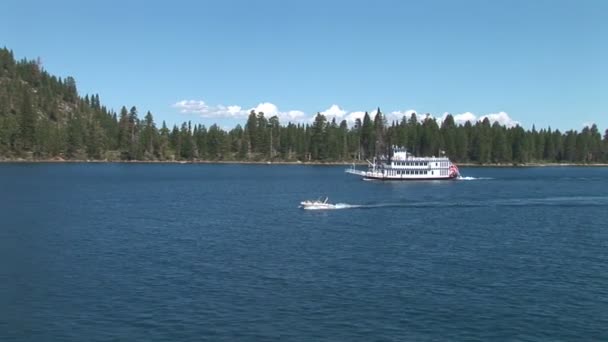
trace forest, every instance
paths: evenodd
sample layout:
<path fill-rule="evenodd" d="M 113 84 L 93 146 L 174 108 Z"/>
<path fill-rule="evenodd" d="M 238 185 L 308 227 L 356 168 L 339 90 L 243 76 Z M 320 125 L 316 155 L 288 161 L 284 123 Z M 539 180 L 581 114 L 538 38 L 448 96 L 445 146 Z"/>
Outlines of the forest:
<path fill-rule="evenodd" d="M 187 122 L 169 127 L 163 122 L 159 124 L 148 110 L 145 114 L 133 106 L 124 106 L 117 112 L 102 105 L 98 94 L 80 96 L 73 77 L 57 77 L 45 71 L 39 60 L 15 60 L 12 50 L 3 47 L 0 51 L 0 160 L 88 160 L 111 161 L 231 161 L 254 162 L 350 162 L 368 159 L 378 154 L 386 154 L 392 145 L 402 146 L 415 155 L 426 156 L 445 154 L 458 163 L 519 165 L 533 163 L 569 163 L 584 164 L 608 162 L 608 128 L 603 135 L 595 124 L 584 128 L 580 131 L 570 130 L 563 132 L 546 128 L 526 130 L 520 126 L 506 127 L 487 119 L 458 125 L 450 114 L 440 123 L 430 115 L 405 117 L 398 121 L 388 122 L 379 107 L 374 118 L 367 113 L 350 127 L 346 121 L 336 122 L 318 113 L 312 123 L 281 123 L 276 116 L 268 117 L 262 112 L 250 112 L 245 124 L 226 130 L 215 124 L 208 126 Z"/>

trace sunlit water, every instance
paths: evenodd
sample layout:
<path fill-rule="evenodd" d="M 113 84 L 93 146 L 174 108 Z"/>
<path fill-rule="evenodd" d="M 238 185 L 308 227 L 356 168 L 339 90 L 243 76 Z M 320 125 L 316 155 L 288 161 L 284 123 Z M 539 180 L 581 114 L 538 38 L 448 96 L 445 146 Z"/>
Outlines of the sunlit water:
<path fill-rule="evenodd" d="M 461 168 L 464 180 L 439 182 L 365 182 L 337 167 L 252 165 L 44 164 L 0 164 L 0 341 L 202 341 L 469 341 L 512 340 L 541 341 L 608 341 L 608 169 L 604 168 Z M 301 210 L 300 201 L 327 196 L 340 210 Z"/>

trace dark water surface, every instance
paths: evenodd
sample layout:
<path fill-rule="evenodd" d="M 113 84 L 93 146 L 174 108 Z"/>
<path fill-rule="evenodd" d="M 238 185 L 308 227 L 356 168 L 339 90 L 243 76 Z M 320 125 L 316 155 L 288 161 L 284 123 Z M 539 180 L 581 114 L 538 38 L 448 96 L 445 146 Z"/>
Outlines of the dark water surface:
<path fill-rule="evenodd" d="M 344 173 L 342 167 L 239 165 L 78 164 L 0 164 L 0 341 L 202 341 L 452 341 L 608 341 L 608 168 L 580 168 L 462 169 L 463 174 L 476 179 L 448 182 L 366 182 Z M 330 201 L 362 206 L 330 211 L 305 211 L 297 208 L 299 201 L 329 195 Z"/>

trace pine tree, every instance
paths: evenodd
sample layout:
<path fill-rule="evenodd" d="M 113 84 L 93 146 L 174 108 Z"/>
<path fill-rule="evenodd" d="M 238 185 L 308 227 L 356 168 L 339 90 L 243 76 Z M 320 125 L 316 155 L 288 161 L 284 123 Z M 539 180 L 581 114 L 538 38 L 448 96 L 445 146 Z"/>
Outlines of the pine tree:
<path fill-rule="evenodd" d="M 175 125 L 174 125 L 169 136 L 170 146 L 171 151 L 172 149 L 171 159 L 180 159 L 181 153 L 181 136 L 179 128 Z"/>
<path fill-rule="evenodd" d="M 280 143 L 281 145 L 280 136 L 280 124 L 279 120 L 277 116 L 272 116 L 268 121 L 269 139 L 269 158 L 272 159 L 276 156 L 276 151 L 280 149 Z"/>
<path fill-rule="evenodd" d="M 604 135 L 603 142 L 602 140 L 603 148 L 603 154 L 602 161 L 606 163 L 607 161 L 608 163 L 608 129 L 606 129 Z"/>
<path fill-rule="evenodd" d="M 162 126 L 159 132 L 160 137 L 159 140 L 159 153 L 161 160 L 165 160 L 169 158 L 169 148 L 170 150 L 169 141 L 169 130 L 166 125 L 166 121 L 163 121 Z"/>
<path fill-rule="evenodd" d="M 414 155 L 418 155 L 420 152 L 420 147 L 419 132 L 418 134 L 419 129 L 419 125 L 416 113 L 412 113 L 408 121 L 407 126 L 408 127 L 407 132 L 408 141 L 407 145 L 407 149 Z"/>
<path fill-rule="evenodd" d="M 362 123 L 360 137 L 361 135 L 361 142 L 363 154 L 362 158 L 364 159 L 373 157 L 375 153 L 374 149 L 375 145 L 374 130 L 373 124 L 368 113 L 365 112 Z"/>
<path fill-rule="evenodd" d="M 576 137 L 577 135 L 575 131 L 571 130 L 567 132 L 566 133 L 566 134 L 564 142 L 564 159 L 570 162 L 573 162 L 577 160 L 577 149 L 576 145 L 577 145 Z"/>
<path fill-rule="evenodd" d="M 120 116 L 118 124 L 119 131 L 118 142 L 118 147 L 125 156 L 128 152 L 130 147 L 130 141 L 131 131 L 128 112 L 125 106 L 123 106 L 120 112 Z"/>
<path fill-rule="evenodd" d="M 450 114 L 448 114 L 443 121 L 441 125 L 440 132 L 442 136 L 443 145 L 443 149 L 448 156 L 455 156 L 457 151 L 456 148 L 456 127 L 453 116 Z"/>
<path fill-rule="evenodd" d="M 317 113 L 315 120 L 312 127 L 312 134 L 310 142 L 310 150 L 311 156 L 313 160 L 325 160 L 327 157 L 326 132 L 326 118 L 322 113 Z"/>
<path fill-rule="evenodd" d="M 495 122 L 492 125 L 492 145 L 491 158 L 493 163 L 501 163 L 510 162 L 511 160 L 509 145 L 506 138 L 506 129 L 502 126 L 497 123 L 499 122 Z"/>
<path fill-rule="evenodd" d="M 153 159 L 156 154 L 155 148 L 157 137 L 156 138 L 157 132 L 154 121 L 153 116 L 149 110 L 144 119 L 144 125 L 143 130 L 141 134 L 141 146 L 143 146 L 143 154 L 146 159 Z"/>
<path fill-rule="evenodd" d="M 69 158 L 74 159 L 82 159 L 86 158 L 83 150 L 84 142 L 84 129 L 82 120 L 80 115 L 74 114 L 68 122 L 67 137 L 67 153 Z"/>
<path fill-rule="evenodd" d="M 138 113 L 136 107 L 132 106 L 129 112 L 128 116 L 129 138 L 129 160 L 137 160 L 141 159 L 139 141 L 139 124 Z"/>
<path fill-rule="evenodd" d="M 192 138 L 191 133 L 191 129 L 188 124 L 183 122 L 179 133 L 181 145 L 180 146 L 180 155 L 179 153 L 181 159 L 189 160 L 193 159 L 194 155 L 194 151 Z"/>
<path fill-rule="evenodd" d="M 385 155 L 385 156 L 389 155 L 388 147 L 391 145 L 387 142 L 386 131 L 386 121 L 384 116 L 378 106 L 374 120 L 374 153 L 377 155 Z"/>
<path fill-rule="evenodd" d="M 28 90 L 24 88 L 23 93 L 22 104 L 20 112 L 20 138 L 22 149 L 25 151 L 32 151 L 34 148 L 35 136 L 36 116 L 34 112 L 34 108 L 32 106 L 31 98 Z"/>
<path fill-rule="evenodd" d="M 255 111 L 251 109 L 245 128 L 245 132 L 247 136 L 248 140 L 248 157 L 250 160 L 253 152 L 254 154 L 257 150 L 257 117 Z"/>
<path fill-rule="evenodd" d="M 257 150 L 255 151 L 259 154 L 264 158 L 270 158 L 270 140 L 268 120 L 266 118 L 263 112 L 259 112 L 256 117 L 257 123 L 257 129 L 255 138 Z"/>
<path fill-rule="evenodd" d="M 596 124 L 592 124 L 592 125 L 589 131 L 589 143 L 590 155 L 589 162 L 600 162 L 602 158 L 602 146 L 601 135 L 598 128 Z"/>
<path fill-rule="evenodd" d="M 427 156 L 435 155 L 434 156 L 439 155 L 440 149 L 441 144 L 442 146 L 442 141 L 440 133 L 439 128 L 436 121 L 427 114 L 427 116 L 424 121 L 421 128 L 421 154 Z"/>

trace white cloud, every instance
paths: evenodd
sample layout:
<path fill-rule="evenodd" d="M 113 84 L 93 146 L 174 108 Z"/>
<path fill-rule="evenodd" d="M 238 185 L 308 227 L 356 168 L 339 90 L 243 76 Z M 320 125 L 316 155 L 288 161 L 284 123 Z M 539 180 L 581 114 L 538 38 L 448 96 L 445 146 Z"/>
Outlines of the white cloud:
<path fill-rule="evenodd" d="M 227 118 L 238 119 L 246 118 L 252 110 L 258 113 L 263 112 L 265 117 L 268 118 L 275 116 L 279 117 L 280 121 L 285 123 L 290 122 L 303 122 L 307 120 L 307 114 L 298 110 L 280 111 L 278 107 L 274 104 L 269 102 L 260 102 L 257 106 L 247 109 L 237 105 L 232 105 L 226 106 L 221 104 L 212 106 L 207 104 L 201 100 L 183 100 L 173 104 L 173 107 L 178 109 L 180 113 L 189 114 L 196 114 L 203 118 L 210 118 L 223 119 Z"/>
<path fill-rule="evenodd" d="M 174 103 L 173 107 L 178 109 L 180 113 L 192 114 L 196 114 L 203 118 L 218 119 L 245 119 L 253 109 L 256 113 L 263 112 L 265 117 L 269 118 L 273 116 L 277 116 L 282 124 L 290 122 L 302 123 L 314 121 L 315 113 L 306 113 L 300 110 L 293 110 L 281 111 L 276 104 L 268 102 L 260 102 L 257 106 L 247 109 L 237 105 L 209 105 L 201 100 L 184 100 Z M 508 127 L 513 127 L 520 124 L 519 122 L 514 120 L 505 112 L 490 113 L 479 117 L 470 112 L 466 112 L 453 115 L 456 124 L 461 125 L 469 121 L 473 124 L 486 118 L 492 123 L 497 122 Z M 363 120 L 366 111 L 349 111 L 336 104 L 332 104 L 331 106 L 320 113 L 326 116 L 328 121 L 330 121 L 335 118 L 338 123 L 345 119 L 351 128 L 357 119 Z M 424 120 L 425 116 L 420 114 L 414 109 L 402 110 L 388 112 L 386 115 L 387 123 L 390 124 L 394 121 L 399 121 L 405 116 L 407 120 L 415 113 L 420 121 Z M 445 112 L 441 117 L 432 116 L 440 125 L 449 113 Z M 372 120 L 373 120 L 377 112 L 377 108 L 367 112 Z"/>
<path fill-rule="evenodd" d="M 465 124 L 468 120 L 469 121 L 473 124 L 477 121 L 476 117 L 473 113 L 469 112 L 453 115 L 454 120 L 456 124 L 461 125 Z"/>
<path fill-rule="evenodd" d="M 266 118 L 277 116 L 280 122 L 284 124 L 290 122 L 301 122 L 306 121 L 306 114 L 303 112 L 298 110 L 280 111 L 278 107 L 274 103 L 264 102 L 257 105 L 257 106 L 247 111 L 247 115 L 252 110 L 258 113 L 262 112 Z"/>
<path fill-rule="evenodd" d="M 292 111 L 284 112 L 280 112 L 279 115 L 280 122 L 284 123 L 289 122 L 301 122 L 306 120 L 306 115 L 304 112 L 297 110 L 290 110 Z"/>
<path fill-rule="evenodd" d="M 365 113 L 364 111 L 354 111 L 356 112 L 351 112 L 346 115 L 345 118 L 346 119 L 348 124 L 352 127 L 352 126 L 357 119 L 363 121 L 363 120 Z"/>
<path fill-rule="evenodd" d="M 208 118 L 237 118 L 245 116 L 248 113 L 239 106 L 234 105 L 226 106 L 222 105 L 212 106 L 207 105 L 203 100 L 183 100 L 173 104 L 173 107 L 179 109 L 180 113 L 191 114 L 197 114 L 201 117 Z"/>
<path fill-rule="evenodd" d="M 512 119 L 509 116 L 506 112 L 501 112 L 497 113 L 491 113 L 480 117 L 479 119 L 480 121 L 485 119 L 487 117 L 492 125 L 494 122 L 498 122 L 501 125 L 503 125 L 510 128 L 510 127 L 514 127 L 520 124 L 519 122 Z"/>
<path fill-rule="evenodd" d="M 521 124 L 518 121 L 514 120 L 505 112 L 491 113 L 477 117 L 474 113 L 468 112 L 453 115 L 454 120 L 457 125 L 464 125 L 467 121 L 474 125 L 476 122 L 481 121 L 487 117 L 491 124 L 496 122 L 507 127 L 514 127 Z M 441 118 L 438 122 L 443 122 L 449 113 L 445 112 Z"/>
<path fill-rule="evenodd" d="M 320 112 L 322 114 L 326 116 L 328 120 L 329 121 L 331 121 L 334 117 L 337 121 L 341 121 L 347 113 L 348 112 L 344 110 L 334 103 L 332 106 L 324 111 Z"/>
<path fill-rule="evenodd" d="M 179 109 L 181 113 L 203 113 L 207 111 L 208 110 L 208 106 L 206 105 L 204 101 L 192 100 L 183 100 L 174 104 L 173 107 Z"/>
<path fill-rule="evenodd" d="M 265 117 L 269 118 L 273 116 L 278 115 L 279 111 L 277 106 L 273 104 L 268 102 L 258 104 L 255 108 L 251 108 L 257 113 L 263 112 Z"/>
<path fill-rule="evenodd" d="M 330 116 L 340 118 L 342 118 L 347 112 L 334 103 L 332 106 L 324 111 L 321 112 L 322 114 L 326 116 Z"/>
<path fill-rule="evenodd" d="M 408 120 L 409 120 L 412 115 L 412 114 L 416 114 L 418 116 L 418 112 L 412 109 L 408 109 L 410 110 L 400 111 L 393 111 L 386 115 L 387 120 L 389 123 L 389 125 L 392 121 L 396 121 L 400 122 L 405 115 L 407 121 Z"/>

